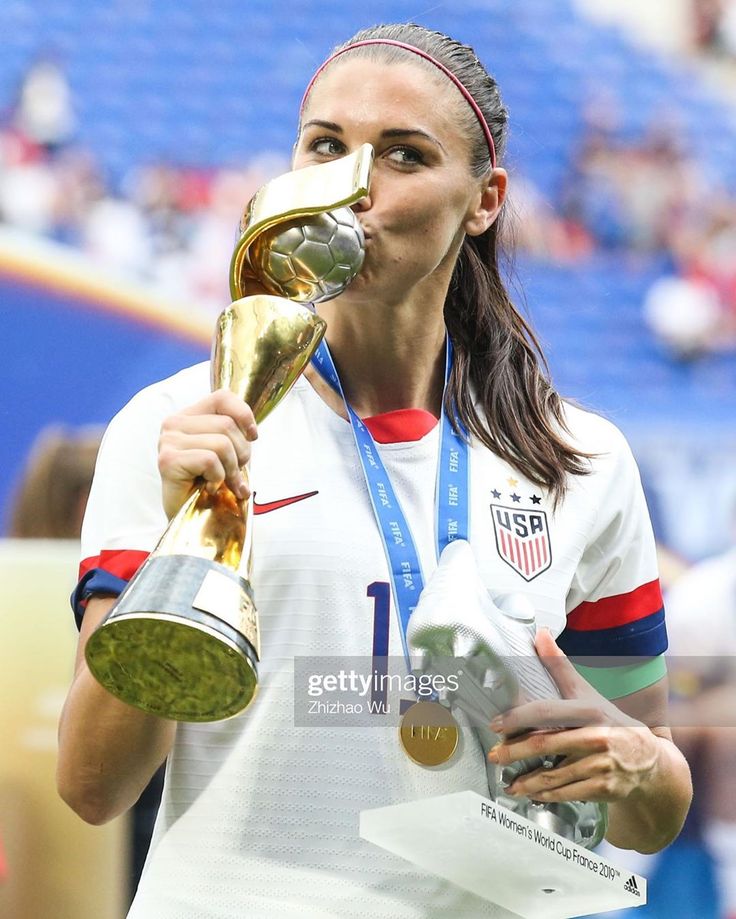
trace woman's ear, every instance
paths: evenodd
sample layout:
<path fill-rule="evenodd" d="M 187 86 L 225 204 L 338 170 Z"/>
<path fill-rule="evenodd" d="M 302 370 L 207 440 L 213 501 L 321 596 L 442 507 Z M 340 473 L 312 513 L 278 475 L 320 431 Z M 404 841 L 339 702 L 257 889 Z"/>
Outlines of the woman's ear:
<path fill-rule="evenodd" d="M 502 168 L 494 168 L 484 179 L 478 195 L 474 201 L 466 216 L 464 227 L 466 234 L 472 236 L 478 236 L 485 232 L 494 222 L 497 218 L 506 196 L 508 177 L 506 170 Z"/>

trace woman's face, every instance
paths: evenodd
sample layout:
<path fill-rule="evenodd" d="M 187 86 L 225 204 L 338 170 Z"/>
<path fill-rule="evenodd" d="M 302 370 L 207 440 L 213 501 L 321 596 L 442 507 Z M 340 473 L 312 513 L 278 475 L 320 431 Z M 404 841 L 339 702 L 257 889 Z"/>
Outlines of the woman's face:
<path fill-rule="evenodd" d="M 369 196 L 354 207 L 366 234 L 366 256 L 363 270 L 343 296 L 353 298 L 368 295 L 390 301 L 401 301 L 415 288 L 427 294 L 436 286 L 443 298 L 464 234 L 482 232 L 490 224 L 488 181 L 473 177 L 470 171 L 470 142 L 460 127 L 459 106 L 467 105 L 449 81 L 429 75 L 422 67 L 411 63 L 384 65 L 362 59 L 347 59 L 331 64 L 312 89 L 302 116 L 302 129 L 294 152 L 295 169 L 347 155 L 366 142 L 375 148 L 375 160 Z M 489 192 L 493 202 L 497 205 L 498 191 Z"/>

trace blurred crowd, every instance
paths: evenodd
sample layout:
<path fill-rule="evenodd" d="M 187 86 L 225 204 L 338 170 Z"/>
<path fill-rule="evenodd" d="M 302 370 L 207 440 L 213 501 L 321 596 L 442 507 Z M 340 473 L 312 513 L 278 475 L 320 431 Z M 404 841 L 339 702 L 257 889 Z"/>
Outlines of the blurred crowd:
<path fill-rule="evenodd" d="M 522 243 L 538 255 L 565 260 L 584 258 L 596 252 L 613 252 L 625 259 L 650 259 L 662 272 L 648 292 L 643 305 L 646 322 L 674 358 L 689 360 L 713 351 L 736 348 L 736 195 L 722 185 L 719 176 L 708 174 L 690 152 L 686 132 L 675 113 L 665 114 L 650 123 L 643 136 L 629 137 L 623 129 L 616 96 L 606 92 L 591 102 L 583 116 L 583 127 L 555 210 L 530 188 L 522 187 Z"/>
<path fill-rule="evenodd" d="M 142 165 L 125 176 L 113 190 L 91 152 L 76 142 L 74 107 L 63 70 L 53 59 L 43 59 L 32 66 L 0 128 L 0 222 L 79 248 L 111 275 L 137 279 L 167 298 L 219 311 L 227 300 L 228 263 L 242 207 L 262 184 L 290 167 L 282 154 L 261 155 L 238 169 L 210 170 L 178 167 L 170 164 Z M 685 134 L 675 116 L 652 123 L 643 137 L 631 139 L 622 131 L 617 98 L 601 94 L 584 111 L 583 124 L 558 201 L 550 203 L 528 179 L 515 175 L 512 189 L 514 244 L 540 257 L 572 262 L 602 251 L 661 259 L 662 276 L 652 287 L 643 306 L 649 326 L 673 356 L 687 360 L 736 343 L 736 198 L 693 163 Z"/>
<path fill-rule="evenodd" d="M 288 162 L 282 155 L 264 155 L 250 160 L 242 169 L 211 170 L 179 167 L 167 164 L 145 165 L 125 175 L 117 188 L 112 188 L 91 151 L 78 143 L 73 105 L 63 71 L 52 59 L 39 61 L 27 74 L 16 101 L 0 127 L 0 221 L 24 231 L 43 236 L 80 249 L 114 277 L 126 277 L 141 281 L 163 296 L 219 311 L 228 300 L 227 282 L 229 258 L 243 205 L 264 182 L 288 169 Z"/>
<path fill-rule="evenodd" d="M 736 0 L 692 0 L 694 42 L 697 50 L 718 55 L 729 59 L 736 60 Z"/>

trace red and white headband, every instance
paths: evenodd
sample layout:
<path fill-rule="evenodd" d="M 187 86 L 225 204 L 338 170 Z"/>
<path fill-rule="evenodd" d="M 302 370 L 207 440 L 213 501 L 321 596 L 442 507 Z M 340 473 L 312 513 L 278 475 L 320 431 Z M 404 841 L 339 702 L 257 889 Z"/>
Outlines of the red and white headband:
<path fill-rule="evenodd" d="M 415 54 L 434 65 L 438 69 L 456 86 L 472 109 L 483 131 L 488 146 L 492 168 L 496 167 L 496 155 L 495 146 L 491 132 L 486 120 L 480 108 L 470 92 L 451 70 L 426 52 L 412 45 L 400 41 L 376 38 L 356 42 L 337 51 L 326 60 L 317 70 L 310 81 L 303 96 L 300 107 L 300 115 L 303 110 L 308 96 L 316 80 L 326 67 L 338 57 L 347 52 L 357 48 L 375 45 L 386 45 L 400 48 Z"/>

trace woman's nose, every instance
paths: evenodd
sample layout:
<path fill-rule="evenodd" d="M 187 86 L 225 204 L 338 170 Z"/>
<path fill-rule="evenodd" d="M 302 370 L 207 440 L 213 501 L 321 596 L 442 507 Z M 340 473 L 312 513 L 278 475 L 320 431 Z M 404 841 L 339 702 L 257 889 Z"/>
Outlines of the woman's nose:
<path fill-rule="evenodd" d="M 369 210 L 372 205 L 370 194 L 369 194 L 362 197 L 357 201 L 351 205 L 351 209 L 357 213 L 360 213 Z"/>

